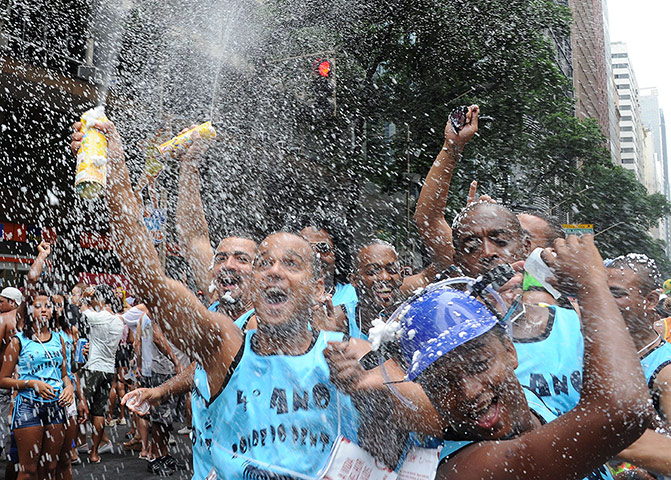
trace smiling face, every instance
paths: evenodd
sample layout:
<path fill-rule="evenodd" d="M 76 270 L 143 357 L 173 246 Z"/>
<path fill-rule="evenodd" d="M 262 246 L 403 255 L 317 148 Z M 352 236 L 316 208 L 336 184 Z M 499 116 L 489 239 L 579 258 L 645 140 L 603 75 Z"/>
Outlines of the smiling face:
<path fill-rule="evenodd" d="M 286 233 L 277 233 L 266 238 L 260 245 L 254 262 L 251 288 L 253 304 L 259 323 L 270 325 L 281 325 L 304 321 L 308 322 L 311 317 L 311 306 L 323 292 L 323 280 L 315 278 L 314 254 L 309 243 L 298 235 Z"/>
<path fill-rule="evenodd" d="M 529 252 L 530 241 L 523 234 L 517 217 L 509 210 L 501 205 L 486 203 L 480 203 L 468 210 L 453 231 L 454 237 L 455 254 L 459 267 L 469 276 L 476 277 L 490 270 L 499 265 L 524 260 Z"/>
<path fill-rule="evenodd" d="M 246 304 L 249 299 L 249 293 L 252 271 L 252 265 L 257 246 L 253 240 L 239 237 L 229 237 L 222 240 L 218 247 L 213 260 L 213 272 L 214 282 L 221 301 L 234 304 L 239 303 Z"/>
<path fill-rule="evenodd" d="M 33 317 L 38 324 L 43 325 L 48 324 L 52 318 L 53 312 L 53 307 L 52 300 L 48 296 L 42 295 L 37 295 L 32 303 L 33 309 Z"/>
<path fill-rule="evenodd" d="M 397 254 L 391 246 L 375 243 L 361 248 L 357 258 L 357 268 L 355 274 L 352 278 L 352 283 L 357 289 L 359 296 L 359 301 L 370 308 L 381 310 L 394 306 L 398 302 L 400 295 L 400 290 L 403 280 Z"/>
<path fill-rule="evenodd" d="M 647 319 L 649 313 L 653 311 L 659 298 L 655 292 L 647 292 L 643 290 L 638 273 L 629 268 L 616 266 L 612 268 L 607 268 L 609 289 L 616 302 L 628 328 L 633 331 L 648 330 L 653 321 Z"/>
<path fill-rule="evenodd" d="M 425 370 L 416 380 L 423 388 L 437 412 L 442 416 L 445 426 L 461 438 L 473 440 L 489 440 L 504 439 L 511 435 L 519 434 L 523 429 L 524 409 L 528 412 L 526 400 L 514 372 L 517 365 L 517 358 L 514 347 L 509 340 L 491 330 L 477 338 L 464 344 L 443 356 Z"/>

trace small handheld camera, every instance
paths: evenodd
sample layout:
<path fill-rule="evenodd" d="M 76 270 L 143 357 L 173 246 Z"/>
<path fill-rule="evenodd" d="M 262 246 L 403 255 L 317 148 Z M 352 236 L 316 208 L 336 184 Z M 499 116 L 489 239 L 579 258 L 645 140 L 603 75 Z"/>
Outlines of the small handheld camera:
<path fill-rule="evenodd" d="M 466 125 L 469 108 L 468 106 L 460 106 L 451 112 L 449 119 L 450 124 L 455 133 L 459 134 L 460 130 Z"/>

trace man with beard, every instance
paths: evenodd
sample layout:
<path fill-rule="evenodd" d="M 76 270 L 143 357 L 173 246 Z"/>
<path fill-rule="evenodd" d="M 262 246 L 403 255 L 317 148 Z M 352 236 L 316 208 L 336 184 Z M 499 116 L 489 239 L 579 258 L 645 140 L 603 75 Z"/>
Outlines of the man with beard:
<path fill-rule="evenodd" d="M 515 350 L 502 325 L 483 305 L 465 293 L 442 287 L 430 290 L 404 308 L 400 315 L 400 340 L 403 353 L 410 365 L 406 379 L 420 383 L 442 419 L 444 425 L 458 440 L 444 440 L 436 479 L 499 479 L 612 478 L 602 464 L 640 436 L 651 422 L 652 412 L 648 405 L 647 390 L 635 349 L 614 300 L 608 291 L 607 276 L 591 236 L 581 237 L 572 236 L 565 240 L 557 240 L 554 245 L 556 257 L 548 250 L 543 256 L 560 280 L 560 289 L 569 285 L 576 291 L 583 311 L 585 338 L 585 384 L 579 406 L 557 419 L 541 400 L 519 383 L 514 372 L 517 362 Z"/>
<path fill-rule="evenodd" d="M 660 275 L 654 260 L 639 254 L 629 254 L 616 258 L 607 264 L 608 284 L 618 306 L 637 351 L 656 411 L 669 429 L 668 423 L 671 418 L 671 344 L 667 343 L 654 328 L 655 311 L 659 298 Z M 642 437 L 618 455 L 619 458 L 658 475 L 671 476 L 671 438 L 656 432 L 654 429 L 648 429 Z M 627 379 L 622 378 L 617 381 L 626 383 Z"/>
<path fill-rule="evenodd" d="M 234 319 L 243 330 L 256 328 L 256 322 L 248 293 L 253 259 L 258 245 L 249 234 L 234 235 L 224 238 L 213 253 L 201 197 L 198 164 L 208 145 L 195 133 L 192 144 L 180 157 L 179 189 L 176 216 L 177 229 L 180 233 L 180 244 L 194 273 L 198 289 L 205 294 L 212 293 L 213 286 L 218 298 L 208 309 L 222 313 Z"/>
<path fill-rule="evenodd" d="M 213 452 L 210 458 L 218 478 L 238 478 L 279 474 L 294 476 L 314 475 L 325 462 L 336 438 L 341 434 L 357 442 L 358 415 L 350 397 L 341 395 L 329 380 L 329 369 L 322 353 L 328 341 L 343 339 L 340 333 L 310 330 L 312 307 L 324 290 L 319 264 L 309 243 L 297 235 L 282 233 L 270 235 L 260 245 L 252 266 L 251 295 L 259 329 L 245 333 L 226 315 L 208 311 L 184 285 L 165 276 L 141 218 L 141 212 L 133 195 L 120 137 L 111 122 L 99 122 L 95 125 L 108 138 L 108 201 L 115 250 L 124 268 L 168 338 L 182 350 L 190 352 L 206 373 L 205 384 L 196 383 L 208 405 L 208 418 L 198 419 L 194 408 L 194 440 Z M 82 137 L 80 124 L 75 124 L 72 145 L 73 152 L 78 152 Z M 198 479 L 203 474 L 202 467 L 194 459 L 194 469 Z"/>

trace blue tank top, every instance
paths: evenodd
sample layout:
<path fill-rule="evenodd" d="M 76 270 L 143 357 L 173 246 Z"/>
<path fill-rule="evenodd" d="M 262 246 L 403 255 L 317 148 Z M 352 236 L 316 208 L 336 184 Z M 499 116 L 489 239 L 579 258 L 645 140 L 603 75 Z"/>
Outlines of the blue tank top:
<path fill-rule="evenodd" d="M 575 407 L 579 402 L 582 383 L 584 344 L 579 317 L 574 310 L 551 306 L 546 331 L 539 337 L 528 339 L 512 339 L 517 352 L 519 365 L 515 372 L 522 386 L 527 387 L 537 395 L 551 408 L 561 414 L 565 413 Z"/>
<path fill-rule="evenodd" d="M 321 331 L 308 352 L 297 356 L 282 355 L 260 356 L 254 352 L 251 341 L 256 331 L 249 331 L 245 336 L 244 345 L 239 354 L 238 362 L 221 392 L 211 395 L 207 388 L 206 376 L 200 374 L 195 383 L 201 402 L 208 402 L 207 417 L 203 418 L 194 411 L 194 422 L 200 422 L 199 428 L 194 428 L 194 442 L 202 441 L 204 445 L 210 444 L 210 453 L 218 478 L 234 479 L 251 478 L 266 478 L 273 474 L 313 477 L 327 460 L 332 446 L 339 434 L 357 443 L 358 415 L 349 396 L 339 393 L 329 379 L 329 368 L 323 355 L 327 342 L 343 340 L 343 333 Z"/>
<path fill-rule="evenodd" d="M 556 419 L 557 415 L 544 403 L 544 401 L 527 388 L 523 389 L 529 408 L 543 424 L 548 423 Z M 476 442 L 474 441 L 443 441 L 439 457 L 439 464 L 445 461 L 462 449 Z M 600 467 L 589 475 L 583 480 L 614 480 L 608 469 L 605 465 Z"/>
<path fill-rule="evenodd" d="M 345 309 L 346 314 L 348 318 L 348 322 L 351 331 L 351 325 L 356 325 L 356 320 L 355 316 L 356 312 L 356 306 L 358 302 L 358 297 L 355 288 L 350 284 L 336 284 L 336 289 L 332 297 L 332 302 L 334 306 L 342 305 Z M 356 338 L 361 338 L 357 336 Z"/>
<path fill-rule="evenodd" d="M 63 388 L 61 367 L 63 363 L 63 357 L 61 337 L 57 332 L 51 332 L 51 338 L 46 342 L 41 343 L 27 338 L 21 331 L 16 334 L 21 344 L 21 349 L 17 363 L 18 380 L 38 380 L 47 383 L 53 387 L 57 397 L 52 400 L 46 400 L 42 398 L 32 389 L 22 389 L 18 391 L 19 395 L 32 401 L 49 402 L 56 402 Z"/>
<path fill-rule="evenodd" d="M 660 401 L 659 396 L 654 389 L 654 383 L 660 371 L 671 364 L 671 344 L 663 340 L 661 344 L 647 354 L 641 359 L 641 363 L 646 380 L 652 396 L 654 408 L 661 414 L 660 409 Z M 663 414 L 661 418 L 665 418 Z"/>
<path fill-rule="evenodd" d="M 234 322 L 236 325 L 244 331 L 247 323 L 249 319 L 256 311 L 252 308 L 238 317 Z M 221 302 L 217 301 L 208 307 L 209 311 L 217 312 L 220 303 Z"/>

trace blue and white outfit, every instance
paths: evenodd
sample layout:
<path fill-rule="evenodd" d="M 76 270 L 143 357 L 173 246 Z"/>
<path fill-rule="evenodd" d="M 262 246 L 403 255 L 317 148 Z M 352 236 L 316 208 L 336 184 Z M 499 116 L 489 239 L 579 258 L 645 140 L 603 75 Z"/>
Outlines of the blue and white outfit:
<path fill-rule="evenodd" d="M 660 410 L 660 399 L 658 394 L 654 388 L 654 384 L 658 374 L 666 367 L 671 365 L 671 344 L 663 340 L 662 343 L 648 353 L 641 359 L 641 363 L 646 380 L 652 396 L 654 407 L 663 419 L 665 417 Z M 671 412 L 666 412 L 668 417 Z"/>
<path fill-rule="evenodd" d="M 515 372 L 522 386 L 527 387 L 542 399 L 548 406 L 561 415 L 574 408 L 579 402 L 582 383 L 584 344 L 580 321 L 574 310 L 550 306 L 548 322 L 544 333 L 538 337 L 526 339 L 512 339 L 517 352 L 519 365 Z"/>
<path fill-rule="evenodd" d="M 246 326 L 249 320 L 254 314 L 255 310 L 253 308 L 240 315 L 234 322 L 240 329 L 244 331 L 246 330 Z M 220 304 L 218 300 L 208 307 L 208 310 L 211 311 L 217 312 Z"/>
<path fill-rule="evenodd" d="M 219 479 L 272 478 L 276 475 L 287 475 L 292 478 L 313 478 L 325 463 L 336 439 L 341 435 L 357 443 L 358 414 L 349 396 L 339 393 L 329 379 L 329 368 L 323 355 L 327 342 L 343 340 L 343 333 L 321 331 L 307 353 L 298 356 L 282 355 L 261 356 L 255 353 L 252 340 L 255 334 L 253 330 L 246 333 L 244 343 L 229 370 L 229 374 L 220 392 L 210 392 L 205 371 L 196 369 L 193 410 L 194 479 L 200 479 L 207 475 L 207 463 L 199 464 L 206 457 L 196 458 L 206 451 Z"/>
<path fill-rule="evenodd" d="M 357 338 L 361 338 L 360 331 L 357 326 L 356 317 L 356 309 L 358 302 L 358 298 L 355 287 L 350 284 L 342 284 L 338 283 L 335 287 L 335 291 L 332 296 L 332 303 L 334 307 L 342 305 L 343 306 L 348 319 L 350 337 Z"/>
<path fill-rule="evenodd" d="M 523 388 L 527 402 L 532 413 L 540 420 L 542 424 L 548 423 L 556 419 L 558 415 L 551 410 L 540 398 L 527 388 Z M 444 462 L 458 452 L 472 444 L 478 442 L 474 441 L 443 441 L 439 459 L 439 464 Z M 601 466 L 583 480 L 614 480 L 606 466 Z"/>
<path fill-rule="evenodd" d="M 58 405 L 57 401 L 64 387 L 62 379 L 63 345 L 59 334 L 52 332 L 49 340 L 45 342 L 36 341 L 26 337 L 22 331 L 16 334 L 20 342 L 21 348 L 16 366 L 19 380 L 24 381 L 32 380 L 45 382 L 54 388 L 55 398 L 50 400 L 44 399 L 32 388 L 23 388 L 18 391 L 12 418 L 12 430 L 27 427 L 64 423 L 64 408 Z"/>

